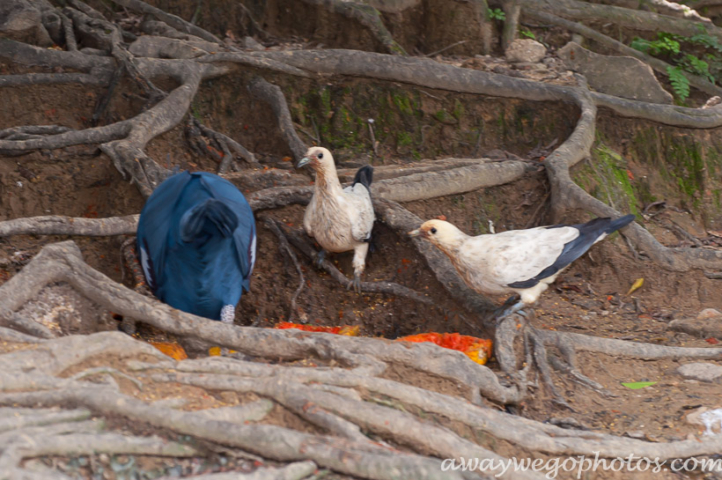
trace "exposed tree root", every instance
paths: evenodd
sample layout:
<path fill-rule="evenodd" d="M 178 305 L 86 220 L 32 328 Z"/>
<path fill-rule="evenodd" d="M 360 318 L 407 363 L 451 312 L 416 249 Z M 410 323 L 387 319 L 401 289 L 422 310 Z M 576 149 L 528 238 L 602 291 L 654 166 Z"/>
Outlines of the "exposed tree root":
<path fill-rule="evenodd" d="M 624 44 L 608 36 L 594 30 L 579 23 L 570 21 L 541 10 L 531 9 L 525 9 L 525 15 L 540 21 L 557 25 L 593 40 L 601 45 L 605 46 L 625 55 L 635 57 L 651 66 L 656 71 L 664 75 L 668 75 L 668 68 L 673 68 L 670 64 L 639 51 Z M 722 95 L 722 89 L 704 78 L 683 71 L 682 74 L 689 80 L 690 84 L 704 92 L 713 95 Z"/>
<path fill-rule="evenodd" d="M 275 460 L 294 461 L 310 459 L 319 465 L 343 473 L 371 479 L 395 479 L 399 473 L 407 478 L 428 479 L 454 479 L 463 477 L 455 472 L 442 472 L 438 461 L 415 455 L 406 454 L 383 447 L 378 447 L 367 442 L 362 444 L 333 437 L 308 434 L 276 426 L 256 424 L 241 425 L 220 421 L 210 420 L 197 413 L 182 412 L 158 406 L 150 405 L 105 387 L 86 386 L 81 389 L 67 388 L 44 392 L 0 394 L 0 403 L 12 403 L 20 405 L 55 405 L 76 404 L 83 405 L 99 414 L 110 415 L 119 415 L 134 421 L 139 421 L 158 427 L 254 452 Z"/>
<path fill-rule="evenodd" d="M 1 341 L 31 345 L 0 356 L 0 402 L 5 405 L 79 407 L 70 411 L 20 410 L 0 412 L 0 470 L 18 478 L 35 475 L 20 468 L 22 460 L 41 455 L 78 455 L 100 451 L 180 457 L 199 454 L 198 450 L 172 442 L 98 432 L 98 422 L 88 422 L 89 415 L 116 416 L 285 462 L 313 460 L 258 474 L 301 478 L 318 466 L 356 477 L 434 479 L 480 478 L 473 472 L 441 471 L 439 458 L 453 457 L 504 460 L 464 434 L 434 424 L 432 419 L 450 420 L 523 449 L 558 455 L 642 456 L 665 459 L 717 454 L 722 446 L 720 438 L 653 443 L 587 431 L 563 429 L 486 408 L 483 399 L 501 405 L 520 405 L 528 394 L 533 367 L 558 404 L 571 408 L 554 385 L 552 367 L 600 395 L 613 394 L 577 368 L 577 351 L 644 359 L 687 358 L 722 359 L 722 348 L 699 349 L 661 346 L 536 329 L 519 315 L 506 318 L 498 325 L 491 321 L 494 305 L 465 286 L 446 257 L 430 244 L 413 241 L 442 285 L 484 326 L 495 330 L 495 349 L 502 376 L 456 352 L 431 345 L 224 325 L 184 313 L 121 286 L 85 264 L 72 241 L 45 247 L 22 271 L 0 287 L 0 320 L 30 335 L 0 327 Z M 350 75 L 458 92 L 540 101 L 561 101 L 578 105 L 581 115 L 573 134 L 545 160 L 553 214 L 558 217 L 568 209 L 581 209 L 596 215 L 617 216 L 621 213 L 591 197 L 570 179 L 569 168 L 588 156 L 593 142 L 597 107 L 609 108 L 618 114 L 694 129 L 722 126 L 722 106 L 702 109 L 646 104 L 589 92 L 586 88 L 551 85 L 461 68 L 431 60 L 344 50 L 317 50 L 249 53 L 228 51 L 182 59 L 158 59 L 168 38 L 191 42 L 190 34 L 227 51 L 219 37 L 138 0 L 112 0 L 117 4 L 160 20 L 153 31 L 163 42 L 148 42 L 147 57 L 135 58 L 122 41 L 133 37 L 78 0 L 70 0 L 61 18 L 68 52 L 47 50 L 0 38 L 0 57 L 13 64 L 69 69 L 75 73 L 37 73 L 0 77 L 0 87 L 68 83 L 110 86 L 93 119 L 98 121 L 123 70 L 148 99 L 147 108 L 128 120 L 78 131 L 61 126 L 24 126 L 0 131 L 0 154 L 15 155 L 82 144 L 97 145 L 146 197 L 169 172 L 143 152 L 148 143 L 184 120 L 202 81 L 233 72 L 233 65 L 309 78 L 319 75 Z M 236 350 L 245 361 L 226 358 L 173 362 L 150 346 L 118 333 L 58 338 L 45 326 L 20 317 L 16 312 L 48 285 L 59 281 L 67 282 L 78 292 L 99 305 L 167 332 Z M 377 215 L 401 236 L 423 221 L 397 203 L 456 194 L 511 182 L 539 167 L 526 161 L 487 162 L 477 159 L 452 159 L 409 169 L 381 168 L 372 190 Z M 127 393 L 141 390 L 148 378 L 221 391 L 252 393 L 268 398 L 296 415 L 312 431 L 325 431 L 324 435 L 251 422 L 236 408 L 205 412 L 186 412 L 140 401 Z M 97 220 L 53 216 L 0 222 L 0 236 L 24 234 L 113 235 L 134 233 L 138 215 Z M 701 248 L 683 250 L 664 247 L 639 225 L 633 225 L 622 232 L 645 254 L 667 269 L 681 271 L 694 267 L 722 269 L 722 252 Z M 282 90 L 258 76 L 248 86 L 251 95 L 271 105 L 281 132 L 297 161 L 307 149 L 297 134 Z M 333 0 L 304 0 L 360 21 L 393 53 L 404 53 L 389 34 L 374 7 Z M 394 365 L 453 382 L 470 401 L 381 378 Z M 309 201 L 311 188 L 304 185 L 265 189 L 248 196 L 254 211 Z M 626 48 L 580 24 L 536 12 L 549 2 L 538 0 L 504 1 L 509 24 L 513 26 L 521 4 L 542 20 L 564 25 L 626 53 Z M 158 360 L 158 364 L 135 364 L 131 370 L 151 372 L 147 378 L 106 366 L 68 371 L 100 355 Z M 253 163 L 253 155 L 227 136 L 194 124 L 224 154 L 218 171 L 227 171 L 235 154 Z M 295 264 L 303 285 L 303 272 L 287 241 L 311 259 L 315 253 L 307 241 L 269 218 L 265 220 Z M 638 11 L 623 22 L 681 32 L 698 23 Z M 590 10 L 617 18 L 626 9 L 559 0 L 564 17 L 583 21 Z M 403 296 L 427 305 L 433 300 L 398 284 L 387 282 L 363 282 L 365 291 Z M 86 55 L 76 49 L 87 38 L 102 46 L 112 57 Z M 341 285 L 350 281 L 327 260 L 322 267 Z M 163 76 L 178 84 L 166 93 L 152 83 Z M 117 377 L 104 385 L 81 380 L 101 374 Z M 286 363 L 311 359 L 323 365 L 315 369 Z M 505 478 L 539 478 L 533 473 L 511 472 Z M 718 93 L 720 89 L 698 82 L 700 90 Z M 719 28 L 705 24 L 708 33 L 722 38 Z M 506 45 L 513 37 L 515 27 L 505 33 Z M 345 181 L 355 172 L 339 172 Z M 290 303 L 293 312 L 300 287 Z"/>
<path fill-rule="evenodd" d="M 304 2 L 315 5 L 321 6 L 348 18 L 356 20 L 369 30 L 374 37 L 392 54 L 397 55 L 406 55 L 405 50 L 395 41 L 390 33 L 383 23 L 380 15 L 376 8 L 362 2 L 352 2 L 341 0 L 303 0 Z"/>
<path fill-rule="evenodd" d="M 300 139 L 295 130 L 285 98 L 279 86 L 271 84 L 262 78 L 258 77 L 249 83 L 248 88 L 251 94 L 255 97 L 267 103 L 271 106 L 278 121 L 279 130 L 289 146 L 297 163 L 305 155 L 307 148 Z"/>
<path fill-rule="evenodd" d="M 114 217 L 99 219 L 92 219 L 81 217 L 51 216 L 45 216 L 14 219 L 0 222 L 0 237 L 16 235 L 61 235 L 94 236 L 131 235 L 136 232 L 139 215 L 130 215 L 122 217 Z"/>

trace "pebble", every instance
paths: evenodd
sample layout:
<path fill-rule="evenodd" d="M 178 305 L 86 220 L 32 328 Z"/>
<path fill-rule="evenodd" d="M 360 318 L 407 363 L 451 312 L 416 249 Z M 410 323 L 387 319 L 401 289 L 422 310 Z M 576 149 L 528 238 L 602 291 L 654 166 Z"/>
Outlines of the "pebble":
<path fill-rule="evenodd" d="M 703 310 L 698 314 L 697 319 L 700 320 L 722 317 L 722 313 L 715 309 L 711 308 L 708 308 Z"/>
<path fill-rule="evenodd" d="M 722 367 L 716 364 L 701 362 L 696 363 L 690 363 L 679 366 L 677 372 L 685 378 L 707 382 L 713 382 L 722 376 Z"/>

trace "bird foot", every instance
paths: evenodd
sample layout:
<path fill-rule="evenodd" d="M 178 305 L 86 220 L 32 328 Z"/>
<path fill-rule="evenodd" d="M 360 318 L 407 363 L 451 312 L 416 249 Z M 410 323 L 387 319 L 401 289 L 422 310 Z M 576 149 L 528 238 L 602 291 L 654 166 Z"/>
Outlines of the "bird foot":
<path fill-rule="evenodd" d="M 515 313 L 519 314 L 528 320 L 527 314 L 523 311 L 524 303 L 520 301 L 509 307 L 507 306 L 510 302 L 507 300 L 504 305 L 498 309 L 495 314 L 496 320 L 497 325 L 501 323 L 504 319 L 511 315 Z"/>
<path fill-rule="evenodd" d="M 316 268 L 321 269 L 325 260 L 326 255 L 326 251 L 324 250 L 320 250 L 316 255 L 314 260 L 314 264 Z"/>
<path fill-rule="evenodd" d="M 348 284 L 347 289 L 351 289 L 353 286 L 353 289 L 356 293 L 361 294 L 362 292 L 361 285 L 361 281 L 360 274 L 356 273 L 354 275 L 354 280 Z"/>

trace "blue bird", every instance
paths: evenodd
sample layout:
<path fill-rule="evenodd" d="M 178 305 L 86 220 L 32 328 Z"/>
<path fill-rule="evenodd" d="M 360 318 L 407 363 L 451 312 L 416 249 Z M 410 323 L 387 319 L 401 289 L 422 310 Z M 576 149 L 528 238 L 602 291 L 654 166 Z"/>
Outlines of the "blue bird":
<path fill-rule="evenodd" d="M 172 176 L 159 185 L 148 199 L 141 213 L 137 233 L 137 244 L 142 268 L 148 284 L 157 298 L 177 309 L 200 316 L 233 324 L 236 308 L 244 289 L 249 290 L 250 278 L 256 259 L 256 229 L 252 210 L 242 193 L 231 183 L 212 173 L 187 171 Z"/>

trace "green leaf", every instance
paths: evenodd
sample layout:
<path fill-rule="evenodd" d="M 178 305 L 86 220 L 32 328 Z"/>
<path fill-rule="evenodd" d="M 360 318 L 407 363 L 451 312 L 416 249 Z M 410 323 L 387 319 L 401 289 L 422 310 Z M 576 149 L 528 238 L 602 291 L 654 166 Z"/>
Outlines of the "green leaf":
<path fill-rule="evenodd" d="M 498 8 L 489 8 L 487 11 L 487 15 L 489 19 L 496 20 L 505 21 L 505 13 L 502 9 Z"/>
<path fill-rule="evenodd" d="M 678 98 L 682 101 L 686 100 L 690 93 L 690 86 L 689 81 L 684 74 L 680 66 L 675 67 L 667 67 L 667 72 L 673 89 Z"/>
<path fill-rule="evenodd" d="M 632 390 L 635 390 L 645 388 L 656 384 L 659 382 L 653 381 L 649 382 L 622 382 L 622 385 Z"/>

